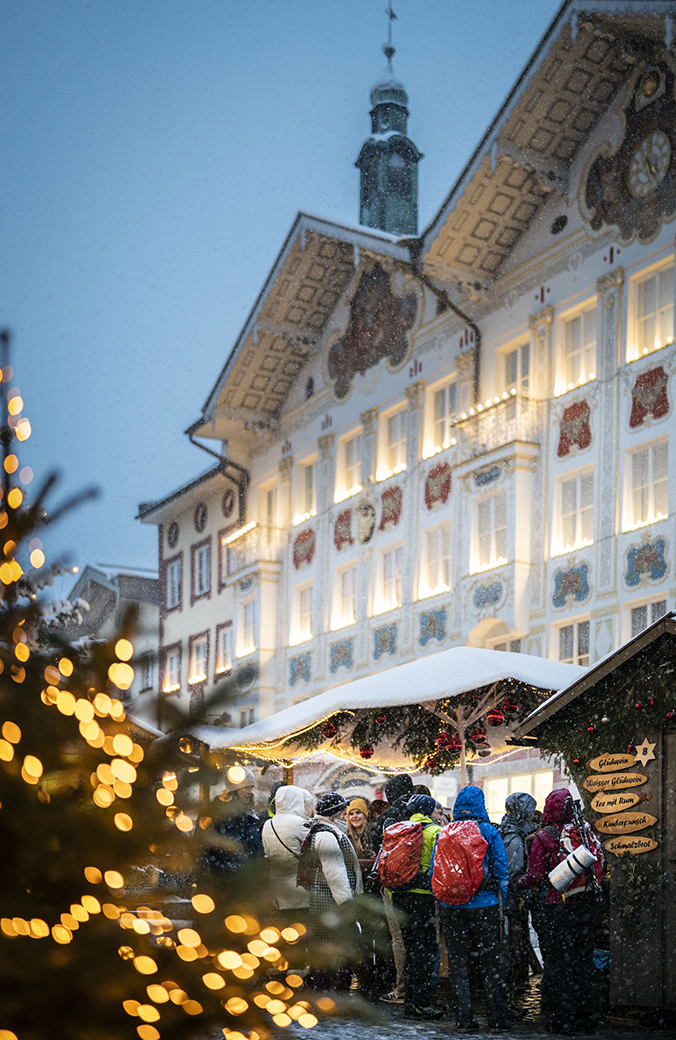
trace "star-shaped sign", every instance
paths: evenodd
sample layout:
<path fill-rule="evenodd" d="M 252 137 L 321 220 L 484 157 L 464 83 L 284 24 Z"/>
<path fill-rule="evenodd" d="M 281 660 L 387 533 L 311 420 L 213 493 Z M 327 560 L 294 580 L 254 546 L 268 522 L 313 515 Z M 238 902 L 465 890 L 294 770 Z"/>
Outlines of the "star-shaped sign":
<path fill-rule="evenodd" d="M 644 764 L 656 758 L 654 751 L 656 744 L 654 743 L 650 743 L 646 737 L 642 744 L 635 746 L 636 755 L 637 761 Z"/>

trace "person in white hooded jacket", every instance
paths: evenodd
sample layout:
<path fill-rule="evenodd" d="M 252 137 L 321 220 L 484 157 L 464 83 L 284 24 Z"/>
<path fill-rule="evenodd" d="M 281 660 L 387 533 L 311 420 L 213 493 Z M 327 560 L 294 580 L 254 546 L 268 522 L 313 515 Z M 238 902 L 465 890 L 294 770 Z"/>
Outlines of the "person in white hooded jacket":
<path fill-rule="evenodd" d="M 275 798 L 275 814 L 264 823 L 262 833 L 264 852 L 271 865 L 271 880 L 275 893 L 275 905 L 280 910 L 305 909 L 309 907 L 310 896 L 307 890 L 297 885 L 296 878 L 301 846 L 308 833 L 308 792 L 296 786 L 288 785 L 278 789 Z"/>

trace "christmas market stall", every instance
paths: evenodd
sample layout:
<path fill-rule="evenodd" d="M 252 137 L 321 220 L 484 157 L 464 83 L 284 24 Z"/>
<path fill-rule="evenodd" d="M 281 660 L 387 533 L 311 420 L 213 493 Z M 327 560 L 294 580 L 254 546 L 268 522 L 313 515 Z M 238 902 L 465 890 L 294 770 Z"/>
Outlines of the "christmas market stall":
<path fill-rule="evenodd" d="M 542 753 L 561 756 L 583 796 L 587 818 L 593 823 L 603 844 L 610 869 L 610 999 L 612 1006 L 667 1010 L 676 1010 L 676 616 L 671 612 L 538 707 L 515 731 L 524 740 L 536 738 Z"/>
<path fill-rule="evenodd" d="M 520 654 L 460 646 L 372 674 L 337 687 L 240 730 L 195 726 L 193 735 L 214 750 L 229 750 L 258 761 L 284 765 L 286 778 L 292 777 L 294 765 L 319 751 L 385 774 L 417 768 L 433 775 L 460 766 L 462 784 L 467 782 L 467 759 L 487 757 L 505 748 L 515 725 L 553 693 L 584 675 L 584 668 Z"/>

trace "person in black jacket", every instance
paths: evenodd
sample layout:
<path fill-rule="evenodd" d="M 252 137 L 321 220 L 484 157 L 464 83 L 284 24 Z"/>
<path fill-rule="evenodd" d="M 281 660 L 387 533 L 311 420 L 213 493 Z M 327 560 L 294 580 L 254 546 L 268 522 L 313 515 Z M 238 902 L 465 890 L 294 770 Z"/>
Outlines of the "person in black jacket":
<path fill-rule="evenodd" d="M 399 774 L 389 779 L 385 785 L 385 792 L 389 806 L 375 821 L 371 836 L 372 846 L 377 855 L 382 845 L 384 829 L 392 824 L 407 820 L 411 817 L 406 805 L 413 792 L 413 781 L 409 774 Z M 387 1003 L 404 1004 L 404 986 L 405 952 L 403 938 L 400 924 L 393 909 L 389 894 L 383 889 L 383 898 L 391 939 L 393 956 L 396 972 L 396 982 L 395 989 L 381 996 L 380 1000 Z"/>
<path fill-rule="evenodd" d="M 206 870 L 217 872 L 229 872 L 237 869 L 251 859 L 263 855 L 263 844 L 257 815 L 253 812 L 255 783 L 255 777 L 251 770 L 243 768 L 244 778 L 238 781 L 232 781 L 226 777 L 226 787 L 223 793 L 215 799 L 212 808 L 213 830 L 224 839 L 217 844 L 205 847 L 203 858 L 203 864 Z"/>

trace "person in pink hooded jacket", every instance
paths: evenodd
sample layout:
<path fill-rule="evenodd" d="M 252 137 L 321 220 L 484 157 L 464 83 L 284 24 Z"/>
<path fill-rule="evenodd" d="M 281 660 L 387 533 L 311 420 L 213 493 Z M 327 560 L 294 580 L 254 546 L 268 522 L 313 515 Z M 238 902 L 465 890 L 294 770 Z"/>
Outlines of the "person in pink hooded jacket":
<path fill-rule="evenodd" d="M 599 890 L 594 882 L 566 900 L 566 893 L 560 893 L 549 882 L 548 875 L 560 860 L 560 836 L 564 825 L 571 822 L 573 802 L 569 789 L 563 788 L 552 791 L 545 801 L 542 828 L 533 837 L 526 874 L 518 882 L 518 889 L 533 889 L 545 898 L 543 925 L 539 935 L 544 964 L 544 971 L 541 989 L 542 1012 L 548 1031 L 562 1035 L 573 1035 L 577 1032 L 595 1033 L 597 1026 L 591 982 L 593 972 L 593 954 L 599 906 Z"/>

